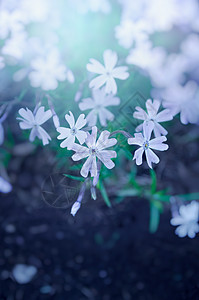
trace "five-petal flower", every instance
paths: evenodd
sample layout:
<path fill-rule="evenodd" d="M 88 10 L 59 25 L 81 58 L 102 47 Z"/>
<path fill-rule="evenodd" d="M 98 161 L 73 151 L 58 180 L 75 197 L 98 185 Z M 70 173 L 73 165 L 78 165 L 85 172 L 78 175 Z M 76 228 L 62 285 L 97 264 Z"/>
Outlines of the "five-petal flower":
<path fill-rule="evenodd" d="M 61 62 L 60 57 L 58 50 L 53 48 L 49 53 L 47 53 L 45 57 L 41 56 L 36 57 L 31 61 L 31 65 L 32 69 L 29 75 L 30 82 L 33 87 L 40 87 L 44 90 L 54 90 L 58 87 L 58 83 L 59 81 L 63 81 L 67 79 L 67 69 L 65 65 Z"/>
<path fill-rule="evenodd" d="M 179 215 L 172 218 L 170 222 L 172 226 L 178 226 L 175 231 L 176 234 L 180 237 L 185 237 L 187 234 L 190 238 L 194 238 L 197 232 L 198 234 L 199 230 L 199 226 L 198 222 L 199 212 L 199 203 L 195 201 L 192 201 L 190 204 L 186 205 L 181 205 L 179 209 Z"/>
<path fill-rule="evenodd" d="M 115 80 L 115 78 L 123 80 L 127 79 L 129 77 L 129 73 L 127 72 L 128 68 L 125 66 L 115 67 L 117 63 L 118 57 L 117 58 L 117 53 L 112 51 L 108 49 L 104 51 L 103 57 L 105 66 L 104 67 L 101 63 L 94 59 L 90 59 L 90 63 L 88 64 L 87 65 L 87 70 L 93 73 L 95 73 L 100 74 L 100 75 L 92 80 L 89 85 L 90 88 L 98 89 L 99 88 L 105 84 L 105 91 L 107 94 L 111 93 L 116 94 L 117 92 L 117 86 Z"/>
<path fill-rule="evenodd" d="M 171 111 L 173 115 L 180 113 L 180 119 L 182 123 L 182 124 L 186 124 L 190 123 L 194 124 L 198 124 L 199 120 L 199 105 L 198 90 L 198 86 L 195 81 L 189 81 L 183 86 L 178 84 L 170 87 L 166 89 L 162 92 L 163 102 L 163 106 Z"/>
<path fill-rule="evenodd" d="M 164 136 L 159 137 L 152 139 L 151 140 L 151 136 L 153 129 L 153 124 L 152 122 L 148 122 L 143 124 L 143 134 L 141 133 L 135 133 L 135 137 L 133 138 L 129 138 L 128 140 L 128 144 L 131 145 L 138 145 L 141 147 L 135 151 L 134 155 L 133 160 L 137 160 L 136 161 L 137 166 L 142 164 L 142 158 L 144 151 L 145 153 L 147 162 L 149 167 L 152 168 L 152 163 L 156 163 L 156 165 L 160 161 L 158 157 L 151 149 L 162 151 L 164 151 L 168 149 L 168 145 L 166 144 L 162 144 L 168 139 Z"/>
<path fill-rule="evenodd" d="M 107 126 L 107 120 L 111 122 L 114 118 L 114 115 L 106 108 L 109 106 L 116 106 L 120 104 L 120 99 L 117 97 L 115 97 L 111 94 L 107 95 L 104 88 L 101 89 L 93 90 L 92 91 L 92 98 L 88 98 L 82 99 L 82 101 L 79 105 L 80 110 L 84 111 L 85 110 L 92 109 L 89 113 L 86 118 L 89 126 L 95 126 L 97 123 L 97 118 L 99 117 L 100 124 L 103 126 Z"/>
<path fill-rule="evenodd" d="M 42 140 L 43 145 L 44 145 L 48 144 L 51 139 L 50 135 L 40 126 L 43 124 L 49 119 L 53 116 L 51 110 L 44 111 L 44 105 L 40 107 L 35 109 L 36 110 L 32 113 L 27 107 L 26 109 L 22 108 L 18 111 L 21 117 L 16 118 L 20 121 L 19 125 L 22 130 L 31 129 L 29 140 L 32 142 L 35 140 L 36 136 L 40 139 Z"/>
<path fill-rule="evenodd" d="M 158 137 L 162 135 L 167 135 L 168 133 L 166 129 L 158 123 L 172 120 L 173 119 L 173 115 L 171 113 L 169 109 L 165 109 L 158 113 L 158 111 L 160 107 L 160 101 L 155 99 L 152 103 L 152 99 L 147 99 L 146 104 L 147 112 L 140 107 L 138 106 L 134 109 L 138 110 L 134 112 L 133 117 L 137 119 L 144 120 L 142 121 L 146 122 L 150 121 L 153 122 L 154 128 L 154 133 L 155 137 Z M 143 124 L 139 124 L 141 125 L 137 126 L 136 131 L 139 132 L 143 130 Z"/>
<path fill-rule="evenodd" d="M 71 150 L 75 151 L 76 152 L 72 157 L 73 161 L 78 161 L 84 158 L 88 157 L 82 168 L 80 172 L 81 175 L 86 178 L 90 171 L 91 177 L 96 177 L 97 175 L 97 163 L 96 158 L 98 158 L 108 169 L 112 169 L 115 165 L 113 161 L 111 159 L 116 157 L 117 155 L 115 151 L 111 150 L 105 150 L 105 149 L 115 145 L 118 141 L 114 138 L 109 139 L 110 133 L 110 132 L 106 130 L 102 132 L 101 133 L 97 141 L 96 142 L 97 134 L 97 127 L 95 126 L 91 128 L 93 129 L 91 134 L 87 133 L 87 138 L 85 142 L 87 146 L 87 147 L 76 144 L 74 144 Z"/>
<path fill-rule="evenodd" d="M 69 110 L 69 115 L 67 114 L 66 113 L 65 118 L 68 123 L 70 127 L 71 128 L 59 127 L 58 126 L 57 131 L 61 134 L 56 138 L 61 139 L 66 139 L 59 145 L 63 148 L 67 147 L 70 150 L 72 146 L 75 142 L 75 138 L 77 138 L 81 145 L 82 144 L 84 143 L 87 136 L 86 132 L 82 130 L 79 129 L 83 128 L 86 124 L 87 122 L 85 118 L 85 115 L 83 114 L 80 115 L 75 124 L 75 120 L 72 112 L 70 111 Z"/>

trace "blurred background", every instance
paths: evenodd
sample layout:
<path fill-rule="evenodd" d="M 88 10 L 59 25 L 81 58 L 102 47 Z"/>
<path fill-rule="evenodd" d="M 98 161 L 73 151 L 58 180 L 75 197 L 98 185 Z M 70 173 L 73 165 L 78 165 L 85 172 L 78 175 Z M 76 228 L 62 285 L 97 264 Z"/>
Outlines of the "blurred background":
<path fill-rule="evenodd" d="M 155 169 L 158 190 L 164 191 L 171 195 L 197 193 L 199 178 L 199 88 L 199 2 L 195 0 L 133 0 L 67 0 L 0 0 L 0 123 L 4 129 L 4 137 L 0 147 L 0 174 L 12 184 L 12 192 L 0 195 L 0 300 L 71 299 L 129 300 L 134 299 L 152 300 L 166 299 L 199 299 L 199 275 L 198 239 L 180 238 L 175 235 L 175 228 L 170 225 L 171 211 L 171 203 L 165 203 L 164 210 L 160 215 L 159 226 L 154 234 L 150 232 L 150 199 L 133 196 L 122 198 L 116 193 L 125 186 L 136 183 L 146 190 L 151 188 L 151 175 L 145 163 L 138 169 L 132 161 L 132 150 L 126 143 L 125 139 L 119 138 L 119 144 L 122 151 L 118 151 L 117 168 L 111 173 L 105 170 L 103 174 L 111 204 L 111 208 L 106 205 L 100 193 L 97 194 L 97 200 L 93 202 L 87 190 L 81 209 L 74 219 L 70 214 L 71 205 L 76 201 L 80 188 L 80 183 L 69 178 L 63 178 L 63 173 L 79 176 L 79 165 L 71 162 L 71 152 L 60 148 L 55 129 L 51 121 L 45 126 L 53 141 L 44 148 L 38 139 L 33 143 L 28 142 L 29 132 L 20 130 L 16 118 L 21 107 L 27 107 L 33 110 L 39 101 L 48 109 L 48 96 L 52 100 L 53 106 L 64 127 L 64 114 L 71 110 L 77 118 L 81 112 L 79 106 L 81 99 L 92 96 L 88 85 L 93 75 L 87 71 L 86 65 L 92 57 L 103 63 L 103 52 L 108 48 L 118 53 L 118 65 L 127 65 L 130 75 L 127 80 L 117 82 L 120 105 L 110 108 L 115 116 L 114 121 L 108 124 L 108 130 L 126 129 L 133 135 L 138 122 L 131 119 L 136 105 L 144 108 L 146 100 L 150 97 L 171 101 L 178 114 L 183 107 L 187 109 L 188 122 L 183 122 L 179 115 L 165 126 L 169 132 L 168 137 L 169 151 L 160 155 L 161 162 Z"/>

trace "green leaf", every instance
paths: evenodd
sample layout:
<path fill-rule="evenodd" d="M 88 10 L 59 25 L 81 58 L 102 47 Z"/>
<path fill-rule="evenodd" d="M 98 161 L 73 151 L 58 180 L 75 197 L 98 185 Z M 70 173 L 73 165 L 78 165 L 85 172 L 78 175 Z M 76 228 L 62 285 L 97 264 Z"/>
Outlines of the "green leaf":
<path fill-rule="evenodd" d="M 17 98 L 20 103 L 22 101 L 24 97 L 27 92 L 27 89 L 23 89 L 20 94 Z"/>
<path fill-rule="evenodd" d="M 152 195 L 154 196 L 152 196 L 154 200 L 157 200 L 163 202 L 170 202 L 170 197 L 172 196 L 168 195 L 165 195 L 164 193 L 165 191 L 163 190 L 161 191 L 159 191 L 154 194 Z"/>
<path fill-rule="evenodd" d="M 83 182 L 86 180 L 82 177 L 75 176 L 67 174 L 62 174 L 65 176 L 71 179 L 72 179 Z"/>
<path fill-rule="evenodd" d="M 114 202 L 118 204 L 122 202 L 123 202 L 124 198 L 125 197 L 122 197 L 118 196 L 115 200 Z"/>
<path fill-rule="evenodd" d="M 99 189 L 105 202 L 108 207 L 111 207 L 111 203 L 108 196 L 105 188 L 101 180 L 99 183 Z"/>
<path fill-rule="evenodd" d="M 189 194 L 183 194 L 174 196 L 174 197 L 181 198 L 183 199 L 181 200 L 188 201 L 199 200 L 199 193 L 193 193 Z"/>
<path fill-rule="evenodd" d="M 155 205 L 154 204 L 152 201 L 150 204 L 150 220 L 149 229 L 151 233 L 155 233 L 157 230 L 159 224 L 160 218 L 160 213 L 159 208 Z"/>
<path fill-rule="evenodd" d="M 138 190 L 131 188 L 132 189 L 128 189 L 120 191 L 118 194 L 119 197 L 130 197 L 137 196 L 141 193 L 138 192 Z"/>
<path fill-rule="evenodd" d="M 158 201 L 165 202 L 169 202 L 171 197 L 181 198 L 182 201 L 188 201 L 199 200 L 199 193 L 182 194 L 178 195 L 162 195 L 157 193 L 153 195 L 153 199 L 160 200 Z"/>
<path fill-rule="evenodd" d="M 157 184 L 157 179 L 155 171 L 152 169 L 150 170 L 151 180 L 151 194 L 154 194 L 156 192 Z"/>
<path fill-rule="evenodd" d="M 82 167 L 82 163 L 81 163 L 79 164 L 78 164 L 70 166 L 70 170 L 78 170 Z"/>

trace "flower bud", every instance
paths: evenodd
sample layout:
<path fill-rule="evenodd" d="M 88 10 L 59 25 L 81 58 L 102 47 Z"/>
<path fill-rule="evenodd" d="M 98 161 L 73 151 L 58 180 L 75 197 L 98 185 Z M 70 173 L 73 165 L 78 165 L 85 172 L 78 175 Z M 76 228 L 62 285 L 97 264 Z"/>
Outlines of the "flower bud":
<path fill-rule="evenodd" d="M 76 201 L 73 205 L 71 209 L 71 212 L 70 213 L 74 216 L 75 216 L 77 212 L 80 208 L 81 207 L 81 203 L 78 201 Z"/>

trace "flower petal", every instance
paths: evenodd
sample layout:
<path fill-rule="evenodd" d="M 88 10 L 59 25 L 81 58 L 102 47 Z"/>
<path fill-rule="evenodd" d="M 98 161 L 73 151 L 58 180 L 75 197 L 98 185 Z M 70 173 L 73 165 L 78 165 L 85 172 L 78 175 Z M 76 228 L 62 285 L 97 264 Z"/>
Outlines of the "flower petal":
<path fill-rule="evenodd" d="M 77 129 L 80 129 L 85 126 L 87 122 L 85 118 L 85 115 L 84 114 L 80 114 L 80 115 L 77 120 L 75 126 Z"/>
<path fill-rule="evenodd" d="M 105 92 L 108 94 L 112 93 L 113 95 L 117 93 L 117 86 L 115 81 L 113 77 L 109 76 L 111 77 L 107 77 L 106 81 Z"/>
<path fill-rule="evenodd" d="M 36 136 L 38 136 L 38 131 L 36 127 L 33 127 L 30 133 L 29 139 L 31 143 L 32 142 L 35 140 Z"/>
<path fill-rule="evenodd" d="M 98 76 L 92 80 L 91 81 L 89 84 L 89 88 L 92 88 L 97 89 L 101 87 L 106 81 L 107 80 L 107 76 L 105 75 L 101 75 L 99 76 Z"/>
<path fill-rule="evenodd" d="M 117 143 L 117 140 L 114 138 L 108 139 L 110 135 L 110 132 L 106 130 L 102 132 L 101 133 L 96 144 L 96 146 L 98 150 L 102 150 L 113 146 Z"/>
<path fill-rule="evenodd" d="M 75 136 L 73 135 L 69 135 L 68 138 L 65 139 L 60 145 L 61 148 L 66 148 L 67 146 L 68 150 L 70 150 L 75 141 Z"/>
<path fill-rule="evenodd" d="M 70 136 L 71 132 L 71 129 L 63 127 L 58 127 L 56 130 L 61 134 L 56 138 L 58 139 L 61 140 L 59 139 L 64 139 Z"/>
<path fill-rule="evenodd" d="M 75 216 L 77 212 L 80 208 L 81 207 L 81 203 L 78 201 L 76 201 L 73 205 L 71 209 L 71 212 L 70 213 L 74 216 Z"/>
<path fill-rule="evenodd" d="M 105 69 L 103 65 L 98 61 L 95 59 L 90 59 L 90 62 L 92 62 L 86 65 L 87 70 L 93 73 L 101 74 L 105 73 Z"/>
<path fill-rule="evenodd" d="M 106 125 L 107 127 L 107 120 L 112 121 L 113 121 L 114 117 L 114 116 L 110 111 L 105 108 L 102 108 L 101 110 L 100 108 L 99 115 L 100 124 L 105 127 Z"/>
<path fill-rule="evenodd" d="M 160 136 L 162 137 L 158 137 L 153 139 L 149 141 L 149 147 L 155 150 L 164 151 L 168 149 L 169 147 L 168 145 L 163 143 L 163 142 L 167 140 L 165 136 Z"/>
<path fill-rule="evenodd" d="M 113 161 L 110 159 L 113 158 L 117 157 L 117 155 L 115 151 L 107 150 L 103 150 L 101 151 L 97 154 L 97 156 L 108 169 L 112 169 L 115 165 Z"/>
<path fill-rule="evenodd" d="M 185 225 L 181 225 L 177 227 L 175 231 L 176 235 L 177 235 L 182 238 L 183 236 L 184 238 L 187 234 L 187 226 Z"/>
<path fill-rule="evenodd" d="M 154 133 L 155 137 L 160 137 L 161 135 L 165 135 L 164 136 L 168 134 L 167 130 L 161 125 L 159 123 L 155 122 L 154 123 Z"/>
<path fill-rule="evenodd" d="M 78 130 L 76 134 L 76 136 L 78 140 L 80 143 L 81 144 L 83 144 L 85 141 L 87 137 L 87 133 L 86 132 L 82 130 Z"/>
<path fill-rule="evenodd" d="M 76 152 L 72 157 L 73 160 L 76 161 L 80 160 L 88 156 L 89 156 L 89 149 L 87 147 L 79 145 L 79 144 L 74 143 L 71 148 L 71 150 L 75 151 Z"/>
<path fill-rule="evenodd" d="M 111 106 L 116 106 L 120 104 L 120 98 L 116 97 L 115 98 L 112 94 L 108 94 L 108 95 L 105 96 L 107 97 L 104 97 L 103 105 L 104 107 Z"/>
<path fill-rule="evenodd" d="M 46 122 L 46 121 L 52 117 L 52 113 L 51 110 L 47 110 L 45 113 L 44 108 L 45 110 L 44 106 L 40 106 L 42 107 L 39 107 L 35 115 L 35 120 L 38 125 L 41 125 Z"/>
<path fill-rule="evenodd" d="M 75 124 L 75 122 L 73 114 L 70 110 L 69 113 L 71 115 L 66 114 L 65 117 L 65 118 L 68 123 L 71 129 L 72 128 L 73 128 Z"/>
<path fill-rule="evenodd" d="M 154 100 L 153 103 L 151 99 L 148 99 L 146 102 L 146 106 L 149 117 L 152 118 L 156 116 L 160 106 L 160 101 L 158 100 Z"/>
<path fill-rule="evenodd" d="M 89 126 L 95 126 L 97 123 L 97 112 L 95 110 L 91 110 L 87 116 L 86 119 Z"/>
<path fill-rule="evenodd" d="M 40 126 L 38 126 L 37 129 L 39 134 L 38 137 L 40 136 L 40 139 L 42 139 L 42 142 L 44 146 L 48 144 L 49 144 L 49 140 L 51 140 L 51 138 L 47 132 Z"/>
<path fill-rule="evenodd" d="M 82 167 L 82 168 L 80 172 L 81 175 L 86 178 L 87 177 L 89 172 L 91 172 L 91 176 L 93 176 L 93 177 L 97 175 L 97 168 L 96 161 L 96 157 L 92 155 L 90 155 Z"/>
<path fill-rule="evenodd" d="M 148 115 L 147 114 L 142 108 L 137 106 L 137 107 L 134 108 L 138 111 L 135 111 L 133 114 L 133 116 L 134 118 L 142 120 L 147 120 L 148 119 Z"/>
<path fill-rule="evenodd" d="M 143 133 L 135 133 L 134 135 L 136 136 L 133 138 L 128 138 L 128 141 L 127 141 L 129 145 L 136 145 L 143 146 L 145 140 L 142 134 Z"/>
<path fill-rule="evenodd" d="M 135 130 L 137 131 L 135 132 L 141 133 L 139 132 L 143 131 L 143 124 L 141 124 L 137 126 Z"/>
<path fill-rule="evenodd" d="M 30 129 L 34 126 L 28 122 L 24 121 L 22 122 L 20 122 L 19 125 L 22 130 Z"/>
<path fill-rule="evenodd" d="M 103 56 L 105 67 L 107 72 L 108 71 L 112 71 L 112 70 L 115 66 L 117 62 L 118 59 L 117 54 L 117 53 L 112 51 L 112 50 L 107 49 L 107 50 L 104 51 Z"/>
<path fill-rule="evenodd" d="M 135 151 L 134 155 L 133 160 L 136 160 L 136 164 L 139 165 L 143 164 L 142 163 L 142 158 L 144 150 L 143 147 L 141 147 Z"/>
<path fill-rule="evenodd" d="M 145 150 L 146 158 L 147 162 L 149 167 L 152 168 L 152 163 L 156 163 L 155 164 L 159 163 L 159 161 L 160 161 L 158 157 L 152 150 L 148 148 L 148 149 Z"/>
<path fill-rule="evenodd" d="M 120 67 L 114 68 L 111 74 L 112 74 L 113 77 L 118 79 L 125 80 L 129 77 L 129 73 L 127 72 L 128 68 L 129 67 L 123 66 L 122 66 Z"/>
<path fill-rule="evenodd" d="M 26 111 L 24 108 L 20 108 L 18 113 L 28 122 L 31 123 L 33 123 L 35 119 L 34 120 L 34 116 L 32 112 L 27 108 L 26 107 Z"/>
<path fill-rule="evenodd" d="M 84 98 L 86 99 L 81 99 L 83 100 L 79 103 L 79 107 L 81 111 L 87 110 L 89 109 L 93 109 L 95 107 L 95 103 L 92 98 Z"/>
<path fill-rule="evenodd" d="M 97 127 L 95 126 L 92 127 L 92 132 L 91 134 L 87 133 L 87 137 L 86 141 L 85 141 L 88 147 L 92 147 L 95 146 L 96 142 L 97 134 Z"/>
<path fill-rule="evenodd" d="M 12 185 L 10 183 L 0 176 L 0 192 L 4 193 L 8 193 L 11 192 L 12 188 Z"/>
<path fill-rule="evenodd" d="M 168 109 L 164 109 L 164 110 L 158 113 L 155 119 L 157 122 L 162 122 L 169 121 L 173 119 L 173 115 L 172 115 L 170 110 Z"/>
<path fill-rule="evenodd" d="M 153 131 L 154 126 L 154 122 L 152 121 L 145 121 L 143 124 L 143 128 L 144 138 L 148 141 L 150 140 L 152 131 Z"/>

